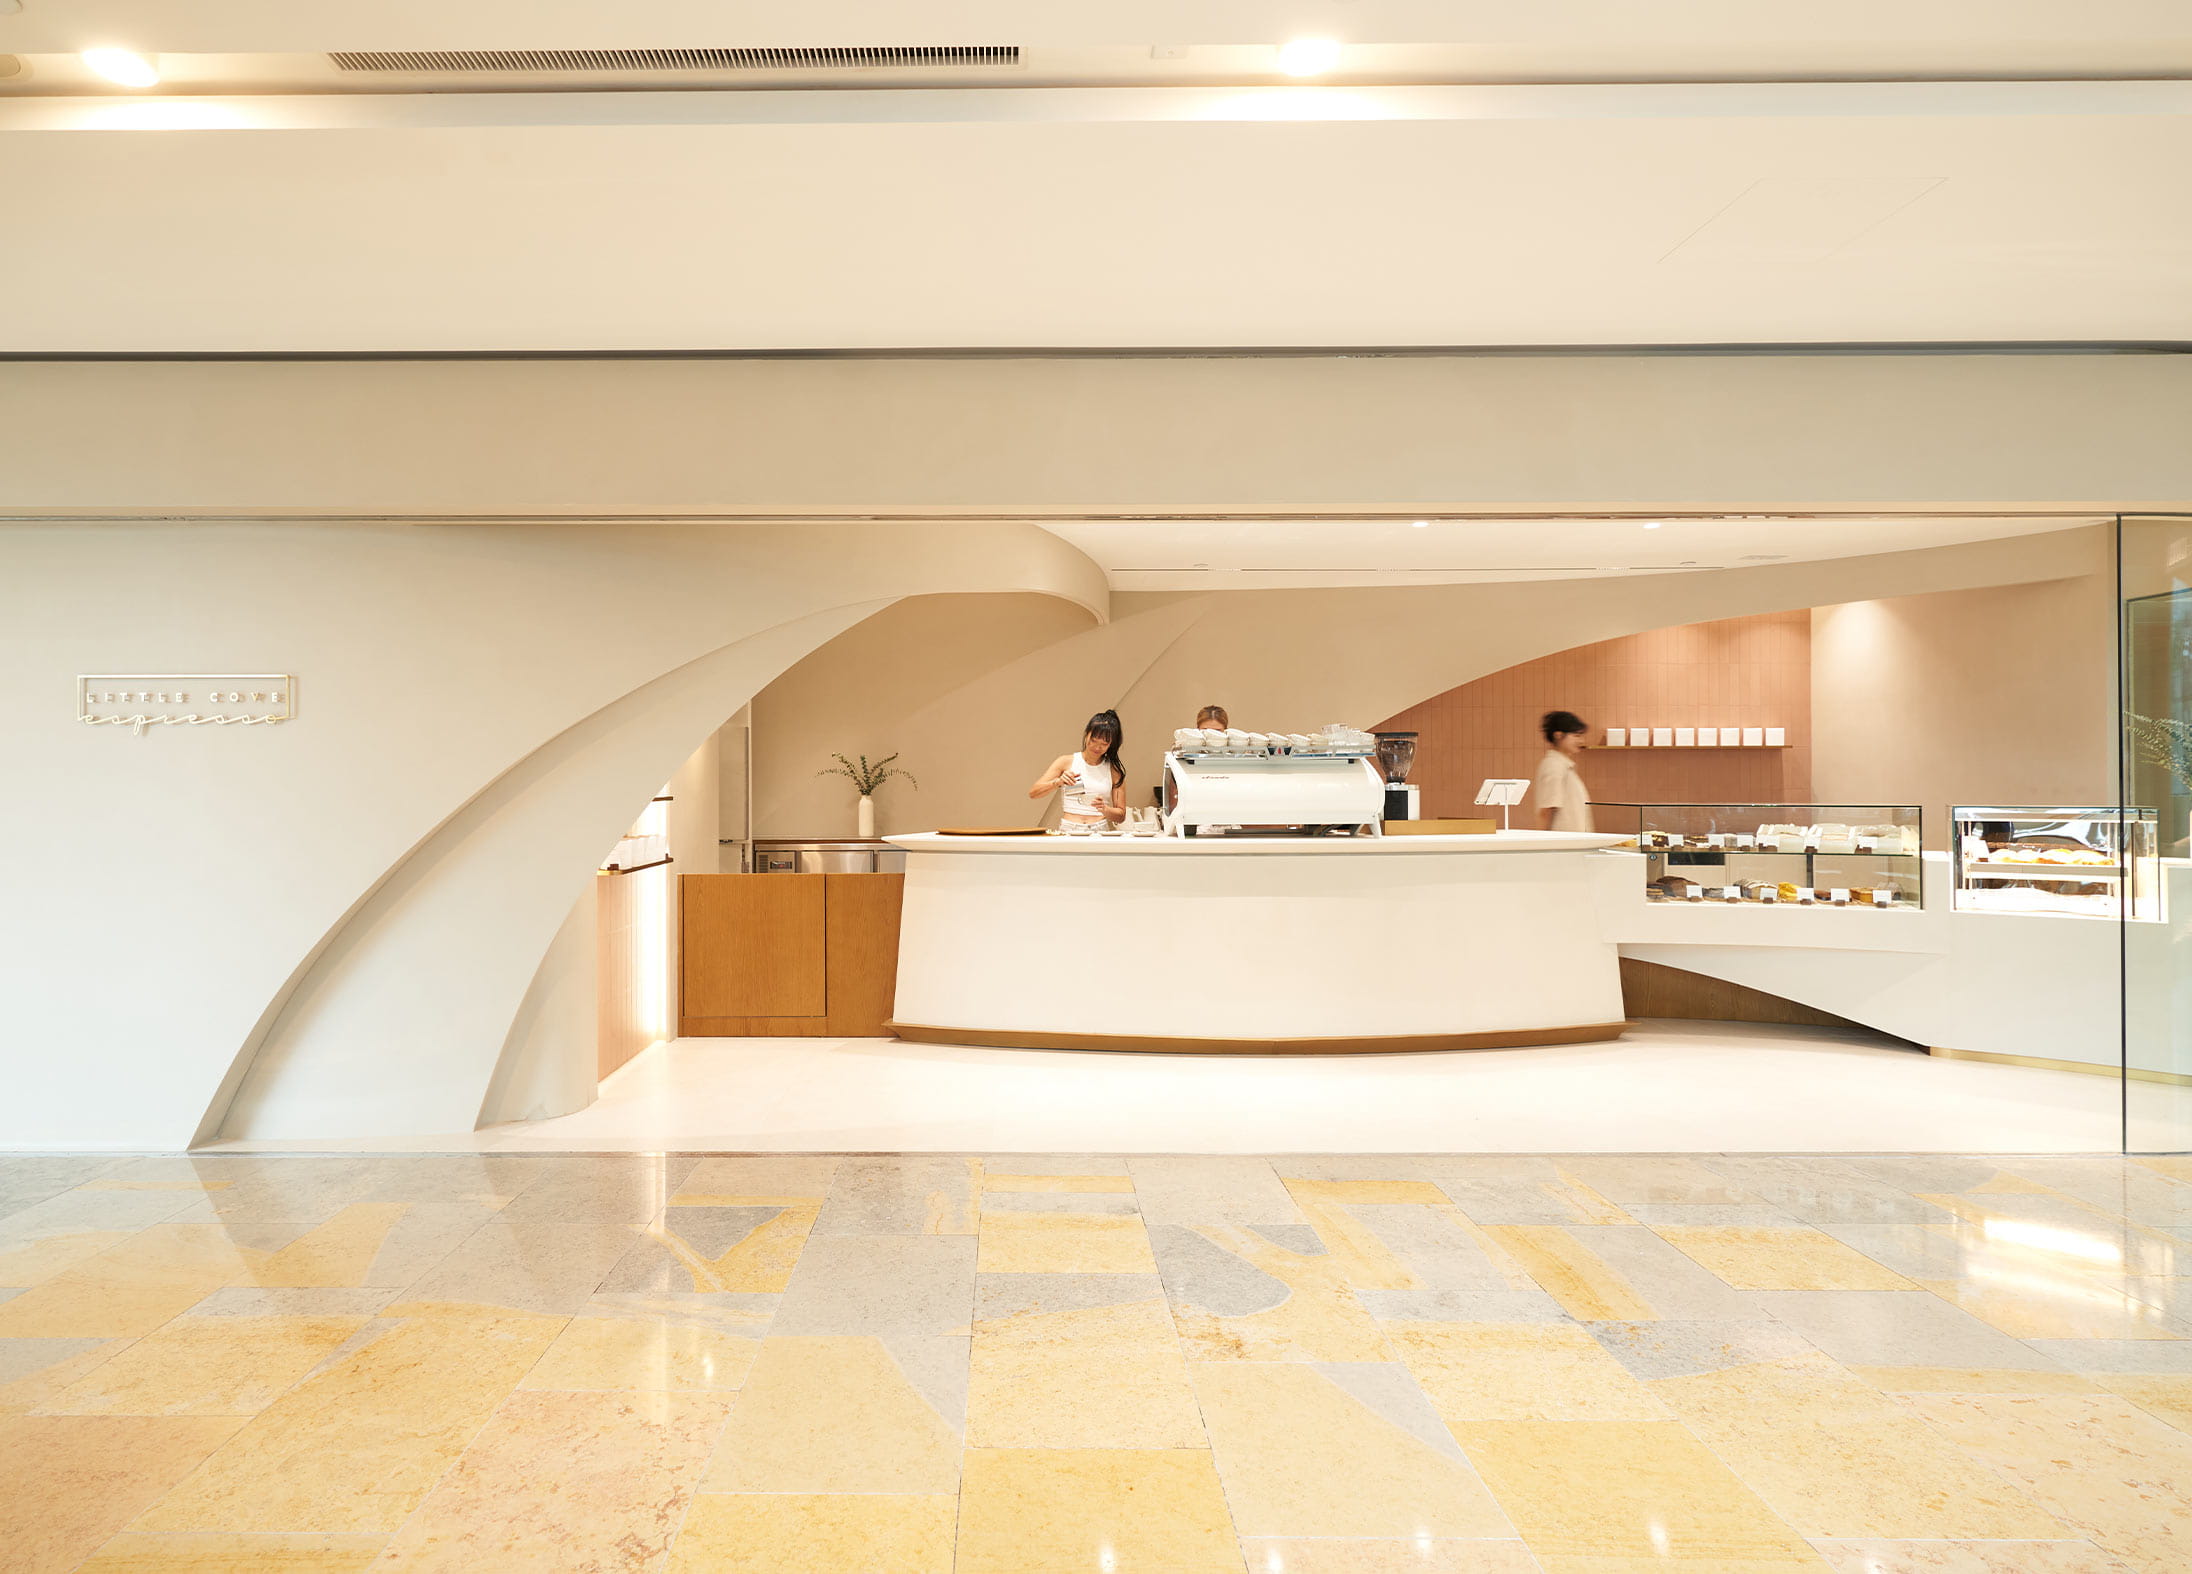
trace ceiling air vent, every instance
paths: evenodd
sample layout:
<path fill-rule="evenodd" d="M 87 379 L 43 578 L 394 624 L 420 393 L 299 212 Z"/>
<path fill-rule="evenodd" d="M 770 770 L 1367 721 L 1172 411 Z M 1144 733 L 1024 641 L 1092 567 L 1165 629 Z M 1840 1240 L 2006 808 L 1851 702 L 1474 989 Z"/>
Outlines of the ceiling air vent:
<path fill-rule="evenodd" d="M 439 50 L 431 51 L 346 51 L 329 56 L 340 70 L 360 72 L 625 72 L 858 69 L 888 67 L 1010 66 L 1019 64 L 1019 46 L 864 46 L 787 48 Z"/>

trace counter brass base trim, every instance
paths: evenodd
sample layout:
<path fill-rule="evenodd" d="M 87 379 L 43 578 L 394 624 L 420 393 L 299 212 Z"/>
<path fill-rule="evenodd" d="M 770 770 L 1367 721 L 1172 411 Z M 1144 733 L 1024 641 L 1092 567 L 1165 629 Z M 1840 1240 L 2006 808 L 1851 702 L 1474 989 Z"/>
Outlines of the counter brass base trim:
<path fill-rule="evenodd" d="M 2116 1065 L 1929 1046 L 1929 1053 L 1936 1057 L 1975 1061 L 2114 1078 L 2125 1077 L 2133 1081 L 2178 1086 L 2192 1086 L 2192 1076 L 2140 1068 L 2125 1069 Z"/>
<path fill-rule="evenodd" d="M 885 1024 L 886 1030 L 906 1041 L 981 1047 L 1086 1050 L 1146 1053 L 1275 1055 L 1292 1054 L 1374 1054 L 1550 1046 L 1608 1041 L 1619 1038 L 1631 1024 L 1626 1021 L 1571 1026 L 1472 1033 L 1333 1038 L 1241 1039 L 1074 1034 L 999 1029 L 993 1030 L 945 1027 L 893 1021 Z"/>

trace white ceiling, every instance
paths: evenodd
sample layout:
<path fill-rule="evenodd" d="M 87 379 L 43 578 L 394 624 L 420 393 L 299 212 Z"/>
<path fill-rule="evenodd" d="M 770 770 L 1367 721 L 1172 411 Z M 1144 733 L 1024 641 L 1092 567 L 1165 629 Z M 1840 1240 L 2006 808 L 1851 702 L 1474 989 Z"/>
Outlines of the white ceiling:
<path fill-rule="evenodd" d="M 525 94 L 0 102 L 0 175 L 9 237 L 0 250 L 0 352 L 1291 347 L 2192 339 L 2192 83 L 1974 84 Z"/>
<path fill-rule="evenodd" d="M 1429 519 L 1420 527 L 1405 519 L 1209 519 L 1038 521 L 1103 567 L 1115 589 L 1134 591 L 1226 590 L 1405 584 L 1450 584 L 1693 572 L 1896 552 L 2063 530 L 2099 522 L 2094 517 L 1850 517 L 1812 518 L 1663 516 L 1653 519 Z"/>

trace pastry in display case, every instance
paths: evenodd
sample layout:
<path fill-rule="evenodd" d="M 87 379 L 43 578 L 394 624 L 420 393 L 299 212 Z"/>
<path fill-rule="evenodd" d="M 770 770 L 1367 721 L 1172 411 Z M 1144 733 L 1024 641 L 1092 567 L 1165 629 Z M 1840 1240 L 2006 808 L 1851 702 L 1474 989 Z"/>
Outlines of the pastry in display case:
<path fill-rule="evenodd" d="M 1821 906 L 1871 909 L 1916 908 L 1922 904 L 1922 817 L 1919 807 L 1762 804 L 1593 804 L 1598 829 L 1629 837 L 1625 845 L 1645 855 L 1646 898 L 1660 902 L 1712 902 L 1767 906 Z"/>
<path fill-rule="evenodd" d="M 2158 919 L 2157 811 L 2150 807 L 2051 807 L 1959 806 L 1952 810 L 1955 845 L 1955 908 L 1970 911 L 2145 919 Z"/>

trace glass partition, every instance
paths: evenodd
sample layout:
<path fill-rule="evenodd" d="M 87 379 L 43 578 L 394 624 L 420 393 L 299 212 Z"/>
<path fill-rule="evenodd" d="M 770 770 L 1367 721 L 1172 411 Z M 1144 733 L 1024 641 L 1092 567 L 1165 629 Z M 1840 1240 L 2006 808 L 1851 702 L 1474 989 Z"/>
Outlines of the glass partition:
<path fill-rule="evenodd" d="M 2122 714 L 2119 805 L 2126 830 L 2149 822 L 2158 857 L 2156 902 L 2151 912 L 2121 914 L 2125 1120 L 2125 1146 L 2131 1153 L 2192 1151 L 2192 516 L 2126 516 L 2118 522 L 2118 565 L 2122 615 L 2119 677 Z"/>

